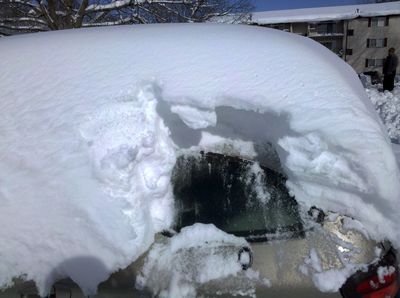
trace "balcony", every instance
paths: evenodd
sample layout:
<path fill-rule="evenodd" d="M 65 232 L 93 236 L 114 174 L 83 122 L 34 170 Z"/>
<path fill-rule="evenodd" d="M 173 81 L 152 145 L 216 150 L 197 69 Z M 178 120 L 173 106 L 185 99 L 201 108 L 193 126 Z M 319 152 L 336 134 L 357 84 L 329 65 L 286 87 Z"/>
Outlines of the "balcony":
<path fill-rule="evenodd" d="M 308 36 L 313 37 L 326 37 L 328 36 L 339 37 L 344 35 L 343 29 L 343 25 L 340 23 L 319 23 L 315 24 L 310 24 L 308 28 Z"/>

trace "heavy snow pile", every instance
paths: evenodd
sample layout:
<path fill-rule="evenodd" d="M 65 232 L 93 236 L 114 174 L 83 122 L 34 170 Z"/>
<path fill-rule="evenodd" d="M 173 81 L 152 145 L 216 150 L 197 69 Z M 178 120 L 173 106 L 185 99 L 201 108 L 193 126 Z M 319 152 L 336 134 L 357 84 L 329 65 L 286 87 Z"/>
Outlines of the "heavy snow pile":
<path fill-rule="evenodd" d="M 372 238 L 388 239 L 400 247 L 399 173 L 386 132 L 354 71 L 323 46 L 302 37 L 274 30 L 243 26 L 191 25 L 159 25 L 78 30 L 10 37 L 0 41 L 0 51 L 5 59 L 0 60 L 0 231 L 0 285 L 10 285 L 13 276 L 22 275 L 37 282 L 41 294 L 47 293 L 54 280 L 70 275 L 87 294 L 93 293 L 97 284 L 108 277 L 109 273 L 126 266 L 149 248 L 156 232 L 168 227 L 173 219 L 172 197 L 170 178 L 177 154 L 182 150 L 197 150 L 207 146 L 222 148 L 221 140 L 236 152 L 244 151 L 262 163 L 269 160 L 269 148 L 273 146 L 289 179 L 287 185 L 305 210 L 312 206 L 349 215 L 361 221 Z M 97 274 L 79 274 L 79 266 L 83 263 Z M 243 150 L 237 148 L 237 144 L 246 144 Z"/>
<path fill-rule="evenodd" d="M 218 229 L 213 225 L 195 224 L 192 226 L 183 228 L 178 235 L 174 236 L 165 243 L 157 243 L 151 248 L 141 272 L 136 281 L 136 287 L 140 289 L 147 287 L 153 291 L 153 295 L 159 297 L 198 297 L 197 290 L 207 283 L 209 293 L 213 281 L 218 280 L 226 289 L 217 288 L 220 295 L 226 292 L 232 295 L 255 295 L 255 285 L 259 282 L 269 287 L 269 280 L 260 278 L 259 274 L 251 269 L 244 271 L 238 261 L 238 250 L 249 245 L 245 240 L 226 233 Z M 248 264 L 248 259 L 243 261 Z"/>
<path fill-rule="evenodd" d="M 374 105 L 382 120 L 387 129 L 389 136 L 394 143 L 400 144 L 400 83 L 397 83 L 395 87 L 392 92 L 387 91 L 381 92 L 377 89 L 382 85 L 367 85 L 366 91 L 370 99 Z"/>

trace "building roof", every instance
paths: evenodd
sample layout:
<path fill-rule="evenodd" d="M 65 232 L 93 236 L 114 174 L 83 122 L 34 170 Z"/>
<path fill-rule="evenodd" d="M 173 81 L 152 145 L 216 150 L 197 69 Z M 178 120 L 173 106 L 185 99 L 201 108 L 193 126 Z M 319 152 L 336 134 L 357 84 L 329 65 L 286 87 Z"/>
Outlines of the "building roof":
<path fill-rule="evenodd" d="M 400 1 L 392 2 L 371 4 L 349 5 L 345 6 L 323 7 L 299 9 L 254 12 L 250 22 L 256 24 L 271 24 L 284 23 L 307 22 L 313 22 L 335 20 L 341 20 L 352 19 L 360 17 L 382 16 L 400 14 Z"/>

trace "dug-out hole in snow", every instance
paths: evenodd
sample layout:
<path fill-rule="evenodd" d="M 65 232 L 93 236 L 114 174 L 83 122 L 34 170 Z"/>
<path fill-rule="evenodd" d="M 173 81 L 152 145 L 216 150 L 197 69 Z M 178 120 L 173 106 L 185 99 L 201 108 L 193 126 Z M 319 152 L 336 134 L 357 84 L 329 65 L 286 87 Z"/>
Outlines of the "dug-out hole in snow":
<path fill-rule="evenodd" d="M 163 119 L 165 124 L 169 129 L 171 133 L 170 137 L 179 148 L 188 148 L 198 145 L 202 136 L 202 132 L 207 132 L 214 135 L 233 140 L 239 140 L 252 142 L 257 155 L 255 160 L 264 166 L 280 172 L 282 172 L 281 160 L 286 160 L 287 153 L 278 144 L 278 140 L 283 136 L 298 136 L 299 134 L 290 128 L 290 116 L 286 113 L 278 113 L 271 111 L 259 112 L 235 108 L 228 106 L 220 106 L 215 108 L 215 112 L 217 120 L 215 125 L 200 129 L 194 129 L 186 125 L 179 115 L 171 111 L 171 104 L 163 100 L 159 99 L 157 106 L 157 113 Z"/>

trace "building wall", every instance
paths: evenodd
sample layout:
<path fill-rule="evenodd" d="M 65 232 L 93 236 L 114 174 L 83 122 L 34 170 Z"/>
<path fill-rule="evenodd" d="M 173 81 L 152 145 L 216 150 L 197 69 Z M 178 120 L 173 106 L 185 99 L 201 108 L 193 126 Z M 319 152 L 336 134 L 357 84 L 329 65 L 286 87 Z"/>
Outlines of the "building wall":
<path fill-rule="evenodd" d="M 396 15 L 397 16 L 388 16 L 388 24 L 382 27 L 370 25 L 369 27 L 370 18 L 360 18 L 346 21 L 345 26 L 345 34 L 343 42 L 344 51 L 348 53 L 344 54 L 344 59 L 354 68 L 357 73 L 368 71 L 382 71 L 382 66 L 379 64 L 375 66 L 367 65 L 366 59 L 384 59 L 387 55 L 388 49 L 392 47 L 396 48 L 398 54 L 400 51 L 400 16 Z M 386 39 L 386 42 L 383 47 L 368 47 L 367 39 Z M 353 36 L 348 35 L 349 30 L 353 30 Z"/>
<path fill-rule="evenodd" d="M 310 23 L 306 22 L 290 23 L 283 23 L 267 25 L 263 25 L 265 26 L 276 29 L 294 33 L 311 38 L 318 42 L 319 42 L 338 55 L 342 56 L 343 52 L 343 31 L 344 21 L 327 21 L 325 22 L 316 22 Z"/>
<path fill-rule="evenodd" d="M 373 61 L 382 63 L 387 54 L 389 48 L 394 47 L 398 56 L 400 56 L 400 15 L 387 16 L 388 20 L 387 25 L 382 27 L 369 25 L 370 19 L 366 17 L 349 20 L 336 21 L 314 22 L 285 23 L 266 25 L 265 26 L 290 32 L 309 37 L 322 44 L 331 50 L 350 64 L 355 70 L 358 73 L 369 71 L 375 71 L 382 72 L 382 65 L 372 66 L 366 66 L 366 59 L 379 59 Z M 386 39 L 387 39 L 383 47 L 368 47 L 367 39 Z M 349 29 L 353 33 L 351 36 L 349 33 Z M 397 70 L 400 74 L 400 69 Z"/>
<path fill-rule="evenodd" d="M 343 47 L 343 36 L 320 36 L 316 37 L 309 37 L 316 41 L 320 43 L 329 49 L 340 57 L 342 57 L 344 52 Z"/>
<path fill-rule="evenodd" d="M 343 49 L 344 23 L 343 21 L 327 21 L 329 22 L 308 23 L 308 32 L 307 36 L 320 43 L 341 57 L 342 57 L 343 53 Z"/>

